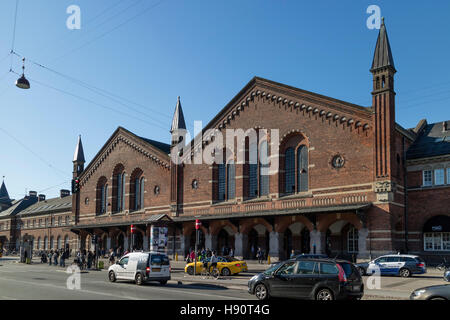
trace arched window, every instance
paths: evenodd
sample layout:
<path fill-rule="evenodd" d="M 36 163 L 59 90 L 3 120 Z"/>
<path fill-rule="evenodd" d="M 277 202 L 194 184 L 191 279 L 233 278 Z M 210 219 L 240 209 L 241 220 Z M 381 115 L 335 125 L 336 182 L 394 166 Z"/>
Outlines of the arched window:
<path fill-rule="evenodd" d="M 55 237 L 51 236 L 50 241 L 50 249 L 54 249 L 54 238 Z"/>
<path fill-rule="evenodd" d="M 143 177 L 141 177 L 140 182 L 140 192 L 138 196 L 140 200 L 140 204 L 139 208 L 141 209 L 145 208 L 144 200 L 145 188 L 145 178 Z"/>
<path fill-rule="evenodd" d="M 357 228 L 351 227 L 347 235 L 347 242 L 348 244 L 347 248 L 349 253 L 357 253 L 358 251 L 358 230 L 356 229 Z"/>
<path fill-rule="evenodd" d="M 59 235 L 57 238 L 57 248 L 58 250 L 61 249 L 61 238 Z"/>
<path fill-rule="evenodd" d="M 107 178 L 103 176 L 98 181 L 97 186 L 96 207 L 96 211 L 97 215 L 100 215 L 106 213 L 107 209 L 107 197 L 108 193 Z"/>
<path fill-rule="evenodd" d="M 288 148 L 285 152 L 285 190 L 286 194 L 295 193 L 295 156 L 294 149 L 292 148 Z"/>
<path fill-rule="evenodd" d="M 258 151 L 257 144 L 252 142 L 249 146 L 249 157 L 248 161 L 249 177 L 248 183 L 249 191 L 248 198 L 253 198 L 258 196 Z"/>
<path fill-rule="evenodd" d="M 37 244 L 37 248 L 38 250 L 42 249 L 41 246 L 41 239 L 42 238 L 38 237 Z"/>
<path fill-rule="evenodd" d="M 228 200 L 236 198 L 235 197 L 235 166 L 234 161 L 230 160 L 227 165 L 227 198 Z"/>
<path fill-rule="evenodd" d="M 64 248 L 67 248 L 69 244 L 69 237 L 67 234 L 64 239 Z"/>
<path fill-rule="evenodd" d="M 269 163 L 268 146 L 267 139 L 260 144 L 260 154 L 259 161 L 260 171 L 259 184 L 260 188 L 259 195 L 262 196 L 267 196 L 269 193 Z"/>
<path fill-rule="evenodd" d="M 125 206 L 125 177 L 126 175 L 124 171 L 124 167 L 120 164 L 118 165 L 117 165 L 113 173 L 113 192 L 112 190 L 113 198 L 113 212 L 121 212 L 124 210 Z"/>
<path fill-rule="evenodd" d="M 225 189 L 226 184 L 225 165 L 221 163 L 222 164 L 218 164 L 218 200 L 220 201 L 224 201 L 225 199 Z"/>
<path fill-rule="evenodd" d="M 48 238 L 46 235 L 44 238 L 44 250 L 48 250 L 49 249 L 48 246 Z"/>
<path fill-rule="evenodd" d="M 139 210 L 143 208 L 143 206 L 144 181 L 143 172 L 140 168 L 134 170 L 131 174 L 130 181 L 130 208 L 133 210 Z"/>
<path fill-rule="evenodd" d="M 304 145 L 303 145 L 298 148 L 297 153 L 297 188 L 298 192 L 304 192 L 308 190 L 308 151 L 306 146 Z"/>

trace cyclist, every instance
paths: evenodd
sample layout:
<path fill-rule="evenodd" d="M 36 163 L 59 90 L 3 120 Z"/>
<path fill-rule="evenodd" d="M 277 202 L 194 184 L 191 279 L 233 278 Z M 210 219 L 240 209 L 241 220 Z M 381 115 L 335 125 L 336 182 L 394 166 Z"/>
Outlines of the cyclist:
<path fill-rule="evenodd" d="M 216 256 L 216 251 L 213 251 L 210 260 L 209 272 L 211 273 L 211 269 L 213 270 L 215 270 L 213 269 L 217 267 L 218 260 L 219 262 L 217 255 Z"/>

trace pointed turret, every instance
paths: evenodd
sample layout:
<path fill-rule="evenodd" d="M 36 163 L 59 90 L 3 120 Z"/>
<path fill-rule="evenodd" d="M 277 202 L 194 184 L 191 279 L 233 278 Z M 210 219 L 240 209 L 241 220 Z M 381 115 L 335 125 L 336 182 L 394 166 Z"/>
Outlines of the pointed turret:
<path fill-rule="evenodd" d="M 5 204 L 10 204 L 11 200 L 10 198 L 5 184 L 3 180 L 0 189 L 0 203 Z"/>
<path fill-rule="evenodd" d="M 85 161 L 84 152 L 81 139 L 81 134 L 78 138 L 78 140 L 75 151 L 73 159 L 73 169 L 74 167 L 73 176 L 74 178 L 79 176 L 78 175 L 84 170 L 84 165 Z"/>
<path fill-rule="evenodd" d="M 377 41 L 373 59 L 371 70 L 371 72 L 388 67 L 392 68 L 394 72 L 396 72 L 394 62 L 390 45 L 386 29 L 384 22 L 384 18 L 382 18 L 382 24 L 381 24 Z"/>
<path fill-rule="evenodd" d="M 178 96 L 177 104 L 173 118 L 172 124 L 170 132 L 173 133 L 175 130 L 180 129 L 186 129 L 186 123 L 185 125 L 184 115 L 182 109 L 181 103 L 180 101 L 180 97 Z"/>
<path fill-rule="evenodd" d="M 81 138 L 81 134 L 78 138 L 78 140 L 74 155 L 73 162 L 84 163 L 85 163 L 85 160 L 83 148 Z"/>

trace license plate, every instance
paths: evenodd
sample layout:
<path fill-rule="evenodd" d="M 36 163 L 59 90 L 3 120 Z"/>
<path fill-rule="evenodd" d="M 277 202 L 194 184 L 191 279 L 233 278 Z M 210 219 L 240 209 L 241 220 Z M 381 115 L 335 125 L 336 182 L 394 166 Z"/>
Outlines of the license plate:
<path fill-rule="evenodd" d="M 161 268 L 152 268 L 152 272 L 160 272 L 161 270 Z"/>
<path fill-rule="evenodd" d="M 358 285 L 354 285 L 353 288 L 354 293 L 355 292 L 359 292 L 360 290 L 360 286 Z"/>

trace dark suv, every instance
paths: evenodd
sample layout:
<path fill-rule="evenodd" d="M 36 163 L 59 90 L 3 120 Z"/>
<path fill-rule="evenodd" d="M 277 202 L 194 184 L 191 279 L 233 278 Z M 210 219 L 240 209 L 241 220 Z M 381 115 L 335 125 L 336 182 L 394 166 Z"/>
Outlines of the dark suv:
<path fill-rule="evenodd" d="M 256 295 L 257 299 L 264 300 L 273 297 L 280 297 L 300 299 L 326 300 L 349 299 L 360 299 L 364 293 L 364 285 L 361 277 L 358 271 L 352 263 L 344 260 L 322 259 L 291 259 L 272 266 L 264 272 L 256 275 L 248 281 L 248 293 Z"/>

